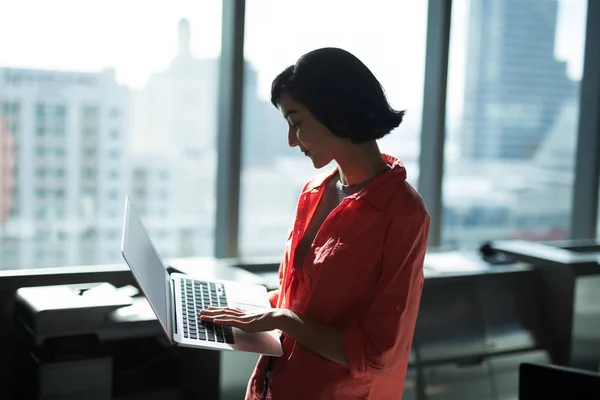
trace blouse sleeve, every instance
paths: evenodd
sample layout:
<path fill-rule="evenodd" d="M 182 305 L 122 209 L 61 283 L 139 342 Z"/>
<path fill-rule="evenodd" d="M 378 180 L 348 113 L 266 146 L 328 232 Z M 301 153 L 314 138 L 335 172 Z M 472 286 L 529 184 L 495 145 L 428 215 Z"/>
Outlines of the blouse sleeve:
<path fill-rule="evenodd" d="M 377 284 L 376 297 L 366 318 L 360 326 L 347 329 L 345 333 L 345 352 L 351 373 L 355 377 L 384 374 L 408 362 L 424 281 L 423 265 L 427 242 L 429 226 L 429 216 L 425 212 L 408 220 L 393 220 L 387 233 L 382 260 L 382 272 Z"/>

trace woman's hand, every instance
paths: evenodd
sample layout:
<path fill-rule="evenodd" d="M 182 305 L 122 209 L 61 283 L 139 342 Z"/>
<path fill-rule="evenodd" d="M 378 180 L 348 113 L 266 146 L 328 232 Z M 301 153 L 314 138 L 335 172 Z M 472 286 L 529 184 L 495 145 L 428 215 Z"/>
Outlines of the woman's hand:
<path fill-rule="evenodd" d="M 290 337 L 297 341 L 310 350 L 330 360 L 343 365 L 348 365 L 344 347 L 344 332 L 341 330 L 317 324 L 308 318 L 300 316 L 288 309 L 281 308 L 263 309 L 247 311 L 236 308 L 218 308 L 211 307 L 200 312 L 201 321 L 211 322 L 217 324 L 233 326 L 248 332 L 260 332 L 278 329 L 284 332 Z"/>
<path fill-rule="evenodd" d="M 270 331 L 281 328 L 282 322 L 286 316 L 288 310 L 282 309 L 264 309 L 248 311 L 237 308 L 222 308 L 211 307 L 200 312 L 200 317 L 202 321 L 211 322 L 216 324 L 233 326 L 248 332 L 257 332 Z"/>

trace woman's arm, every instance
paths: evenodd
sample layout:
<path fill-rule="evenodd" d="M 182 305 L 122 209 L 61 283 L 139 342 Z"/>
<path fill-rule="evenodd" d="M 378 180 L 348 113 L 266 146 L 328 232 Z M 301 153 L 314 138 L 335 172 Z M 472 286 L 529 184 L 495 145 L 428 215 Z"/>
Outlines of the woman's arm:
<path fill-rule="evenodd" d="M 351 374 L 355 377 L 384 374 L 388 373 L 401 365 L 407 366 L 424 282 L 423 269 L 429 226 L 429 215 L 423 214 L 407 219 L 392 221 L 387 234 L 382 261 L 382 271 L 376 289 L 376 296 L 362 324 L 347 329 L 344 336 L 345 352 Z"/>
<path fill-rule="evenodd" d="M 344 331 L 342 330 L 318 324 L 308 318 L 300 316 L 289 310 L 282 310 L 282 315 L 279 329 L 311 351 L 331 361 L 347 366 L 348 364 L 344 349 Z"/>

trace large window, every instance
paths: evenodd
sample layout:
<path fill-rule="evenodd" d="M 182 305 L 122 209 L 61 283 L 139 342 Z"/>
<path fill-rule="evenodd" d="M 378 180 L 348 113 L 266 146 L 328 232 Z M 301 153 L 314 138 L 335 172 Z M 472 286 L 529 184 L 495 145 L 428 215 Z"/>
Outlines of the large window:
<path fill-rule="evenodd" d="M 119 253 L 124 196 L 131 196 L 161 253 L 165 256 L 213 256 L 216 206 L 215 186 L 229 182 L 217 182 L 216 144 L 222 1 L 56 0 L 51 2 L 24 0 L 4 3 L 0 15 L 0 269 L 115 263 L 123 261 Z M 517 238 L 536 240 L 568 238 L 572 197 L 587 5 L 587 0 L 457 0 L 453 2 L 447 101 L 443 188 L 443 219 L 432 220 L 432 228 L 441 227 L 443 245 L 472 248 L 484 240 Z M 243 256 L 280 256 L 301 187 L 316 173 L 309 161 L 287 144 L 287 123 L 269 101 L 272 78 L 309 50 L 330 46 L 348 49 L 363 61 L 383 84 L 393 108 L 408 110 L 403 125 L 379 142 L 383 152 L 399 157 L 407 167 L 409 182 L 417 184 L 420 164 L 432 166 L 441 160 L 419 160 L 422 118 L 432 111 L 423 109 L 428 0 L 338 0 L 293 2 L 289 0 L 246 0 L 244 57 L 243 130 L 239 233 L 239 253 Z"/>
<path fill-rule="evenodd" d="M 479 244 L 482 240 L 515 238 L 531 240 L 563 239 L 568 238 L 578 121 L 579 83 L 582 72 L 586 14 L 586 0 L 547 1 L 543 0 L 457 0 L 453 3 L 447 112 L 442 235 L 444 245 L 467 247 Z"/>
<path fill-rule="evenodd" d="M 364 62 L 381 82 L 393 107 L 407 110 L 407 116 L 401 126 L 379 142 L 382 151 L 398 157 L 404 162 L 408 170 L 409 181 L 416 183 L 418 179 L 418 164 L 425 53 L 427 6 L 427 0 L 401 1 L 377 1 L 364 2 L 343 0 L 294 2 L 289 0 L 248 0 L 246 5 L 244 123 L 243 161 L 240 208 L 240 253 L 245 256 L 281 255 L 285 238 L 301 188 L 315 172 L 310 162 L 295 149 L 289 149 L 287 142 L 287 126 L 280 113 L 269 103 L 271 82 L 276 75 L 306 52 L 323 47 L 339 47 L 350 51 Z"/>
<path fill-rule="evenodd" d="M 57 0 L 49 2 L 24 0 L 4 2 L 0 15 L 0 269 L 6 269 L 122 262 L 119 251 L 124 197 L 129 193 L 140 212 L 158 248 L 166 256 L 211 255 L 213 250 L 216 152 L 216 100 L 221 39 L 221 2 L 184 0 L 158 1 L 77 1 Z"/>

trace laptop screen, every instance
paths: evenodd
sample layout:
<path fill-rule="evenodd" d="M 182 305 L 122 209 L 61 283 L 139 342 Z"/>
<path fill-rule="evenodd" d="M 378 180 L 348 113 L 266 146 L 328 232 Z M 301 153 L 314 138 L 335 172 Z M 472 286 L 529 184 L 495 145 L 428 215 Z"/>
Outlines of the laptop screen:
<path fill-rule="evenodd" d="M 142 222 L 129 197 L 127 196 L 126 201 L 121 251 L 123 256 L 144 294 L 154 311 L 160 323 L 171 340 L 170 314 L 169 275 L 160 256 L 154 247 Z"/>

